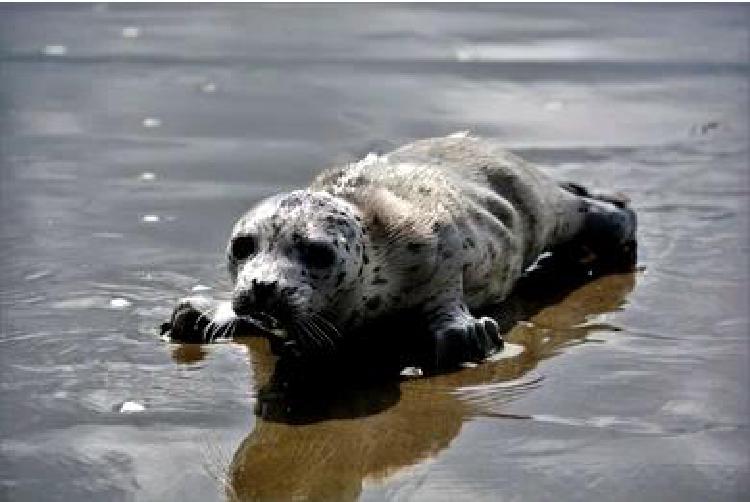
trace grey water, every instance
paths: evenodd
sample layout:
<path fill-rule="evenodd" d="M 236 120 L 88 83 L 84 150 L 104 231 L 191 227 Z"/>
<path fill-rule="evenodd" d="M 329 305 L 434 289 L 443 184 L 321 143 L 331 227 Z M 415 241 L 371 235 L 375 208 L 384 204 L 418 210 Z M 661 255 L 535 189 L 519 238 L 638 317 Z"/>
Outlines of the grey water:
<path fill-rule="evenodd" d="M 3 4 L 0 15 L 0 500 L 740 500 L 750 492 L 750 441 L 748 435 L 748 89 L 750 10 L 745 5 L 465 5 L 451 4 L 317 5 Z M 505 338 L 523 351 L 443 376 L 406 378 L 391 385 L 340 397 L 326 413 L 300 424 L 268 418 L 258 411 L 259 389 L 275 363 L 261 339 L 201 346 L 171 344 L 157 335 L 178 297 L 197 291 L 220 294 L 228 289 L 222 253 L 233 220 L 261 197 L 305 185 L 319 169 L 418 139 L 463 130 L 494 138 L 559 179 L 627 193 L 640 218 L 638 271 L 593 279 L 520 313 Z"/>

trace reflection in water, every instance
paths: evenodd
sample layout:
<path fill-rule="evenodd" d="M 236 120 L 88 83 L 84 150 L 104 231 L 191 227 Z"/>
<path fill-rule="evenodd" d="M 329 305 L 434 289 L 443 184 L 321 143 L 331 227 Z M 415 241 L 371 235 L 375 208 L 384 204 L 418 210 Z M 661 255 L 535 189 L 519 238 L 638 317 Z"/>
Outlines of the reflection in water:
<path fill-rule="evenodd" d="M 507 340 L 522 345 L 526 349 L 514 358 L 497 360 L 449 373 L 414 379 L 388 379 L 358 378 L 356 373 L 338 373 L 332 377 L 317 378 L 312 385 L 290 384 L 262 339 L 245 339 L 258 382 L 267 382 L 259 388 L 256 410 L 258 417 L 254 430 L 243 440 L 232 458 L 227 477 L 227 494 L 230 499 L 287 500 L 298 498 L 316 500 L 355 500 L 359 495 L 364 481 L 383 480 L 402 468 L 414 465 L 437 454 L 451 443 L 465 422 L 478 415 L 519 419 L 532 418 L 504 413 L 501 405 L 540 385 L 540 378 L 530 378 L 528 374 L 540 361 L 555 354 L 565 345 L 583 342 L 592 330 L 615 329 L 600 323 L 591 323 L 589 317 L 618 309 L 634 286 L 635 273 L 606 275 L 591 280 L 584 275 L 560 276 L 554 267 L 542 266 L 520 283 L 514 296 L 494 311 L 509 329 Z"/>
<path fill-rule="evenodd" d="M 175 344 L 171 354 L 174 361 L 183 364 L 192 364 L 203 360 L 208 353 L 202 345 L 194 344 Z"/>

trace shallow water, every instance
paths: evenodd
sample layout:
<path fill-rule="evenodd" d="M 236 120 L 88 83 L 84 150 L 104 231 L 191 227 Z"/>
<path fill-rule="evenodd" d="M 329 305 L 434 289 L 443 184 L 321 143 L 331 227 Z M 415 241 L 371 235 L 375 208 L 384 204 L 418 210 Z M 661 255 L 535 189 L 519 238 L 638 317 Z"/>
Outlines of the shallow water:
<path fill-rule="evenodd" d="M 4 6 L 0 7 L 0 264 L 1 388 L 0 498 L 11 500 L 208 500 L 234 498 L 341 500 L 598 500 L 733 500 L 748 493 L 748 86 L 748 8 L 744 6 L 454 6 L 145 6 Z M 172 345 L 159 339 L 156 330 L 179 296 L 206 285 L 215 293 L 228 289 L 221 253 L 233 219 L 264 195 L 304 185 L 319 168 L 416 139 L 465 129 L 495 138 L 559 178 L 629 193 L 640 216 L 640 272 L 601 278 L 498 313 L 516 323 L 506 337 L 524 352 L 447 375 L 388 383 L 327 398 L 312 396 L 317 413 L 294 423 L 294 410 L 264 411 L 258 393 L 274 364 L 261 340 L 201 347 Z"/>

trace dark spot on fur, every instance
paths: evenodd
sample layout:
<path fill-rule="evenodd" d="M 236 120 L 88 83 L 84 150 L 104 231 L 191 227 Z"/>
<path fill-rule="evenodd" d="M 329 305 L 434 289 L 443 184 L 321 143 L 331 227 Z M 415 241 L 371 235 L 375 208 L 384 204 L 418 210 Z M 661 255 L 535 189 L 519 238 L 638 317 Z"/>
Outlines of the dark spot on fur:
<path fill-rule="evenodd" d="M 381 302 L 380 296 L 375 296 L 366 301 L 366 305 L 369 310 L 374 310 L 378 308 Z"/>
<path fill-rule="evenodd" d="M 411 242 L 407 244 L 407 248 L 410 252 L 414 253 L 418 253 L 421 250 L 422 246 L 420 243 Z"/>
<path fill-rule="evenodd" d="M 339 287 L 343 281 L 347 274 L 345 273 L 347 272 L 340 272 L 337 277 L 336 283 L 336 287 Z"/>
<path fill-rule="evenodd" d="M 380 268 L 382 267 L 378 266 L 374 268 L 373 267 L 373 272 L 376 273 L 377 273 L 382 269 Z"/>
<path fill-rule="evenodd" d="M 464 241 L 463 246 L 464 249 L 473 248 L 475 245 L 474 241 L 471 237 L 467 237 Z"/>
<path fill-rule="evenodd" d="M 375 277 L 371 283 L 373 285 L 387 284 L 388 281 L 387 280 L 380 277 Z"/>
<path fill-rule="evenodd" d="M 420 266 L 418 265 L 413 265 L 407 268 L 408 272 L 417 272 L 420 268 Z"/>
<path fill-rule="evenodd" d="M 363 256 L 363 262 L 365 265 L 369 263 L 369 259 L 367 255 L 365 253 Z"/>

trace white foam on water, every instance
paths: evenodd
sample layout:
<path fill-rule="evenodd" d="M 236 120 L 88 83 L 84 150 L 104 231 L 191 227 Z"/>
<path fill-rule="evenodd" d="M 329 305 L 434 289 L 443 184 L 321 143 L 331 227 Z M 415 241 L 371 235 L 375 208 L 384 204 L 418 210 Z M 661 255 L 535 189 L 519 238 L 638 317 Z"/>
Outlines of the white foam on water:
<path fill-rule="evenodd" d="M 110 307 L 117 309 L 120 309 L 129 307 L 133 304 L 130 301 L 124 298 L 114 298 L 110 300 Z"/>
<path fill-rule="evenodd" d="M 142 221 L 146 223 L 155 223 L 159 222 L 161 218 L 157 215 L 149 214 L 150 215 L 146 215 L 142 216 Z"/>
<path fill-rule="evenodd" d="M 564 103 L 561 101 L 554 100 L 548 102 L 544 104 L 544 109 L 551 112 L 561 111 L 564 107 Z"/>
<path fill-rule="evenodd" d="M 62 56 L 66 55 L 68 50 L 65 45 L 54 44 L 50 44 L 45 46 L 42 51 L 43 54 L 49 56 Z"/>
<path fill-rule="evenodd" d="M 135 401 L 124 401 L 120 406 L 118 411 L 121 413 L 133 413 L 145 411 L 145 406 L 142 404 Z"/>
<path fill-rule="evenodd" d="M 162 120 L 156 117 L 147 117 L 142 120 L 142 126 L 145 128 L 156 128 L 160 127 L 162 124 Z"/>
<path fill-rule="evenodd" d="M 140 37 L 141 31 L 139 27 L 131 26 L 127 27 L 123 27 L 121 33 L 123 38 L 127 38 L 131 39 Z"/>
<path fill-rule="evenodd" d="M 200 88 L 201 91 L 205 93 L 210 94 L 215 93 L 217 89 L 217 85 L 213 82 L 207 82 L 203 84 L 202 84 Z"/>

